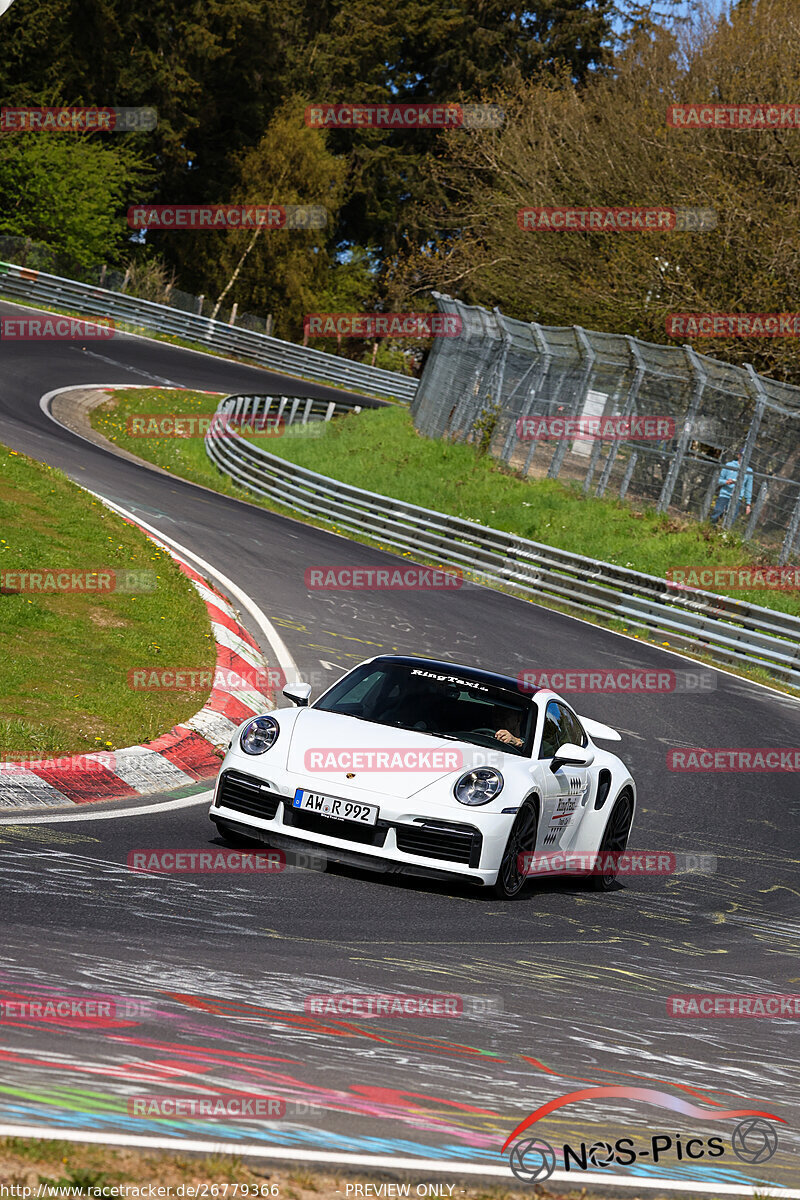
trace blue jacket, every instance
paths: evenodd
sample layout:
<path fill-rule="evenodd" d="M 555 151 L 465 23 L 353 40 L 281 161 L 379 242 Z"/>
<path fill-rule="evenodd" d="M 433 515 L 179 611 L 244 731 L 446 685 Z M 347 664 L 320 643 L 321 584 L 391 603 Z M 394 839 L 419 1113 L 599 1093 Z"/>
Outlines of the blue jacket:
<path fill-rule="evenodd" d="M 725 464 L 720 476 L 719 485 L 719 498 L 724 499 L 730 499 L 739 473 L 739 464 L 736 458 Z M 739 489 L 739 499 L 744 501 L 745 505 L 750 505 L 752 501 L 753 477 L 753 469 L 747 468 L 744 479 Z"/>

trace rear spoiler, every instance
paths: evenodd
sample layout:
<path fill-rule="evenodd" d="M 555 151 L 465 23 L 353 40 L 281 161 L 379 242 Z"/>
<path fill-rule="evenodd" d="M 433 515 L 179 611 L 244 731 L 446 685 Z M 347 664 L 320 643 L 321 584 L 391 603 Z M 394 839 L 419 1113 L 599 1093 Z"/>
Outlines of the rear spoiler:
<path fill-rule="evenodd" d="M 579 718 L 589 736 L 594 739 L 617 741 L 621 741 L 622 737 L 617 731 L 606 725 L 589 718 L 579 716 Z"/>

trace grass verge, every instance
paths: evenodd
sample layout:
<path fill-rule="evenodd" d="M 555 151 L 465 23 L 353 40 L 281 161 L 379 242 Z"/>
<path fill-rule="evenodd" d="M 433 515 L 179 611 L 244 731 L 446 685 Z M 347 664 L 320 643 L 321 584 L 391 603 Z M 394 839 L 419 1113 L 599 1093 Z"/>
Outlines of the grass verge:
<path fill-rule="evenodd" d="M 460 517 L 559 548 L 664 578 L 669 567 L 688 565 L 766 565 L 770 560 L 743 543 L 734 531 L 718 531 L 709 524 L 637 508 L 614 499 L 585 498 L 579 489 L 549 479 L 525 480 L 471 446 L 424 438 L 415 431 L 408 410 L 392 407 L 339 417 L 325 427 L 324 437 L 248 437 L 284 459 L 358 487 Z M 92 413 L 92 426 L 126 449 L 184 477 L 226 493 L 256 498 L 236 487 L 209 461 L 201 438 L 130 437 L 124 426 L 128 415 L 171 412 L 211 414 L 218 400 L 205 394 L 133 389 L 122 391 Z M 800 616 L 800 592 L 725 590 L 718 593 Z"/>
<path fill-rule="evenodd" d="M 203 600 L 168 555 L 58 471 L 0 445 L 0 571 L 4 572 L 0 594 L 0 626 L 5 650 L 0 667 L 0 760 L 33 759 L 122 747 L 153 739 L 200 709 L 210 691 L 139 691 L 129 687 L 129 670 L 146 667 L 213 670 L 216 652 Z M 20 572 L 68 572 L 68 585 L 92 572 L 105 572 L 107 587 L 91 591 L 85 583 L 76 590 L 40 591 L 54 585 L 44 577 L 35 591 L 18 576 Z"/>
<path fill-rule="evenodd" d="M 56 1187 L 66 1189 L 60 1195 L 119 1198 L 136 1197 L 136 1189 L 154 1185 L 154 1194 L 166 1200 L 184 1200 L 188 1197 L 207 1198 L 276 1197 L 280 1200 L 343 1200 L 348 1196 L 378 1195 L 381 1183 L 385 1194 L 399 1194 L 385 1185 L 403 1181 L 411 1196 L 431 1193 L 433 1182 L 459 1200 L 527 1200 L 534 1195 L 552 1200 L 585 1200 L 588 1190 L 580 1185 L 567 1192 L 556 1185 L 515 1186 L 456 1183 L 441 1173 L 416 1175 L 406 1172 L 377 1171 L 368 1173 L 300 1166 L 274 1166 L 267 1160 L 247 1163 L 240 1158 L 217 1155 L 205 1157 L 178 1152 L 155 1153 L 54 1140 L 0 1139 L 0 1186 L 30 1189 L 28 1196 L 57 1197 Z M 602 1191 L 607 1200 L 612 1200 L 613 1183 Z M 635 1192 L 626 1200 L 635 1200 L 645 1193 Z"/>

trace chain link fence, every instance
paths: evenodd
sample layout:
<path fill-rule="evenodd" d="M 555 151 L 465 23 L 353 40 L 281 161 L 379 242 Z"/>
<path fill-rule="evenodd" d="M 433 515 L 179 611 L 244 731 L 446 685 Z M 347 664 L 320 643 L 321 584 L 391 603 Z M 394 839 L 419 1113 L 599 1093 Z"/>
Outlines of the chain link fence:
<path fill-rule="evenodd" d="M 749 515 L 734 486 L 718 524 L 775 552 L 781 565 L 789 561 L 797 546 L 800 529 L 800 388 L 757 375 L 751 367 L 736 367 L 699 354 L 690 347 L 671 347 L 642 342 L 635 338 L 568 327 L 548 327 L 509 318 L 496 309 L 490 312 L 433 292 L 439 311 L 461 318 L 461 336 L 435 339 L 411 407 L 415 425 L 423 435 L 481 444 L 492 455 L 527 476 L 555 478 L 581 486 L 584 495 L 627 497 L 643 505 L 704 520 L 713 513 L 723 468 L 740 450 L 743 454 L 739 478 L 751 493 Z M 603 440 L 586 437 L 555 440 L 529 439 L 533 418 L 649 417 L 670 419 L 670 436 L 657 440 Z"/>

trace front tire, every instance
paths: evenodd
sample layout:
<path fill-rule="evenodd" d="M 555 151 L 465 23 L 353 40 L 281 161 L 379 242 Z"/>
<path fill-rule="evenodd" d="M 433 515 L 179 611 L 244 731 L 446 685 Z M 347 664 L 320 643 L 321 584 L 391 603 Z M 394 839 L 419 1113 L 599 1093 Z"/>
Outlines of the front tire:
<path fill-rule="evenodd" d="M 607 852 L 614 853 L 622 853 L 626 849 L 633 818 L 633 795 L 627 788 L 618 797 L 608 820 L 599 849 L 601 855 Z M 591 889 L 595 891 L 606 892 L 613 888 L 617 880 L 617 870 L 615 865 L 603 873 L 591 875 L 588 882 Z"/>
<path fill-rule="evenodd" d="M 513 900 L 519 897 L 529 877 L 519 863 L 520 856 L 531 853 L 535 850 L 538 821 L 537 813 L 533 803 L 527 800 L 518 811 L 511 829 L 501 862 L 496 883 L 493 889 L 495 895 L 506 900 Z"/>

